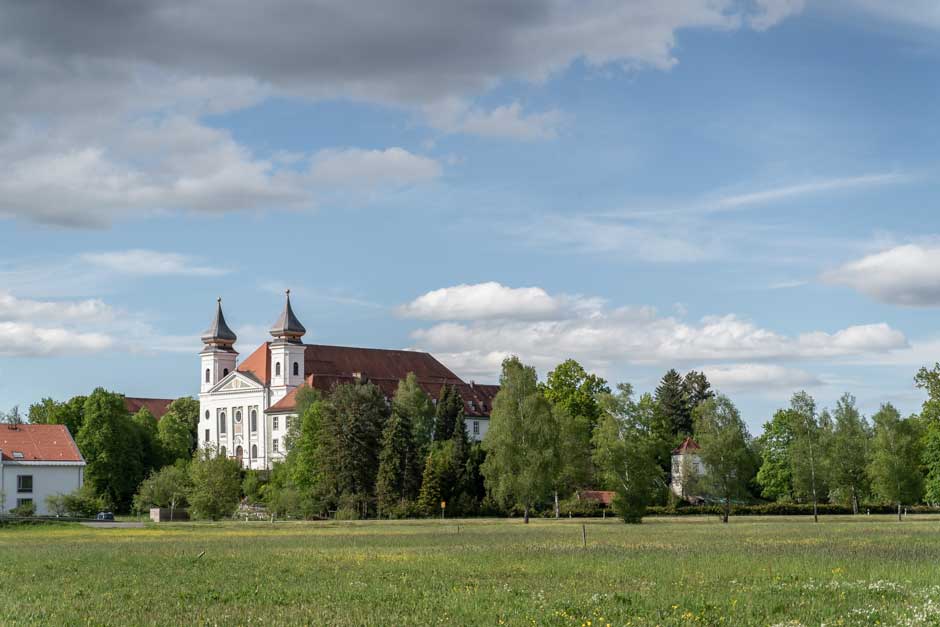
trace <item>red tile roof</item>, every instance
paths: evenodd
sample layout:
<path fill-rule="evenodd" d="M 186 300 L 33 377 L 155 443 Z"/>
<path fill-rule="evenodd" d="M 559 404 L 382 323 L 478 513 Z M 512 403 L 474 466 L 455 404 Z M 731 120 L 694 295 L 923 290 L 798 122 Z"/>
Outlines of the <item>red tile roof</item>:
<path fill-rule="evenodd" d="M 685 440 L 677 448 L 672 451 L 672 454 L 682 454 L 686 453 L 690 451 L 698 450 L 701 448 L 699 444 L 693 440 L 691 436 L 690 436 L 685 438 Z"/>
<path fill-rule="evenodd" d="M 168 412 L 169 406 L 175 399 L 163 399 L 132 397 L 125 397 L 125 407 L 130 414 L 135 414 L 143 408 L 146 407 L 155 418 L 158 421 Z"/>
<path fill-rule="evenodd" d="M 464 412 L 467 417 L 488 417 L 491 411 L 493 399 L 499 390 L 498 385 L 467 384 L 430 354 L 416 351 L 376 349 L 319 345 L 305 345 L 304 373 L 306 384 L 317 389 L 328 391 L 339 383 L 351 383 L 359 377 L 378 386 L 389 399 L 393 397 L 400 381 L 410 373 L 414 373 L 422 389 L 434 399 L 438 398 L 444 385 L 454 385 L 465 403 Z M 270 352 L 266 342 L 250 355 L 236 370 L 250 374 L 265 385 L 270 385 Z M 295 410 L 296 391 L 292 391 L 266 411 L 273 413 Z"/>
<path fill-rule="evenodd" d="M 68 430 L 64 425 L 36 424 L 24 424 L 12 429 L 9 425 L 0 425 L 0 459 L 5 462 L 34 461 L 54 461 L 85 462 Z"/>

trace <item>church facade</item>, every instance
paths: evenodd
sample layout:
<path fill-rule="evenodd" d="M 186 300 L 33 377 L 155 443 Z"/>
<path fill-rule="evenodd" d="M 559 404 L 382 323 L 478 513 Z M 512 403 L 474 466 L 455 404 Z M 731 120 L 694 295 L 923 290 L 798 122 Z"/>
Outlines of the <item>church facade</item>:
<path fill-rule="evenodd" d="M 263 343 L 241 362 L 235 349 L 237 337 L 226 323 L 219 300 L 213 320 L 202 336 L 203 349 L 200 353 L 200 415 L 198 437 L 200 447 L 208 446 L 219 454 L 236 459 L 246 468 L 267 469 L 286 455 L 286 437 L 292 420 L 296 419 L 296 395 L 302 385 L 328 392 L 335 385 L 360 381 L 372 383 L 379 387 L 390 404 L 400 381 L 413 372 L 421 386 L 436 404 L 443 386 L 454 386 L 464 402 L 465 426 L 470 439 L 481 440 L 489 425 L 489 416 L 498 386 L 464 382 L 431 355 L 423 352 L 305 344 L 302 340 L 307 331 L 293 312 L 288 291 L 283 311 L 270 331 L 273 340 Z"/>

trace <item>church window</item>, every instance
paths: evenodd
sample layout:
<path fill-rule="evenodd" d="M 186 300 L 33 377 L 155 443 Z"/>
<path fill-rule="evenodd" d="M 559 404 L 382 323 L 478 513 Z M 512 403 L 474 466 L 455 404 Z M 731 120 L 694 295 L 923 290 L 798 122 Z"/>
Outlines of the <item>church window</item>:
<path fill-rule="evenodd" d="M 273 430 L 278 430 L 279 428 L 279 417 L 277 416 L 273 416 L 272 419 L 272 426 Z"/>
<path fill-rule="evenodd" d="M 210 431 L 209 429 L 205 429 L 204 438 L 204 442 L 208 442 L 210 438 Z"/>
<path fill-rule="evenodd" d="M 226 368 L 224 369 L 223 370 L 223 376 L 227 376 L 229 374 L 229 370 Z"/>
<path fill-rule="evenodd" d="M 278 362 L 276 362 L 275 367 L 275 376 L 281 376 L 281 364 Z"/>
<path fill-rule="evenodd" d="M 220 414 L 220 421 L 219 430 L 220 434 L 226 434 L 227 427 L 226 424 L 226 415 L 223 410 Z"/>
<path fill-rule="evenodd" d="M 210 414 L 209 410 L 206 410 L 205 415 L 205 419 L 208 420 L 210 419 Z"/>
<path fill-rule="evenodd" d="M 205 372 L 205 383 L 210 383 L 211 373 L 210 369 L 206 369 Z"/>
<path fill-rule="evenodd" d="M 257 445 L 253 444 L 251 447 L 251 458 L 253 459 L 257 458 Z"/>
<path fill-rule="evenodd" d="M 293 375 L 295 376 L 299 376 L 299 366 L 298 362 L 294 362 L 293 365 Z"/>
<path fill-rule="evenodd" d="M 279 442 L 277 438 L 276 438 L 272 440 L 272 449 L 275 453 L 279 451 Z"/>
<path fill-rule="evenodd" d="M 253 433 L 257 431 L 257 410 L 252 409 L 250 413 L 250 429 Z"/>
<path fill-rule="evenodd" d="M 234 412 L 234 420 L 236 424 L 240 424 L 242 419 L 242 413 L 239 409 Z"/>

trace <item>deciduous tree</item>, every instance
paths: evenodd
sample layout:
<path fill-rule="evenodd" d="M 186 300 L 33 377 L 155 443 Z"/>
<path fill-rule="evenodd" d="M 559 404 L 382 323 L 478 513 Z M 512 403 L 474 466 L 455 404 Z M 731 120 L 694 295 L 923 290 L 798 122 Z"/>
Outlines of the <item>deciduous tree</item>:
<path fill-rule="evenodd" d="M 189 466 L 189 477 L 191 485 L 187 497 L 195 517 L 215 520 L 232 516 L 238 506 L 241 492 L 241 467 L 237 460 L 216 454 L 211 449 L 207 448 L 197 452 Z"/>
<path fill-rule="evenodd" d="M 705 472 L 699 479 L 700 485 L 710 494 L 720 498 L 724 506 L 722 521 L 727 523 L 730 515 L 732 499 L 746 496 L 748 485 L 755 471 L 755 459 L 750 449 L 750 435 L 737 409 L 725 395 L 719 395 L 700 403 L 694 413 L 696 439 L 701 448 L 698 453 Z"/>
<path fill-rule="evenodd" d="M 836 500 L 852 503 L 853 513 L 857 514 L 862 499 L 868 496 L 870 489 L 868 472 L 871 438 L 870 427 L 855 405 L 855 397 L 846 393 L 839 400 L 833 413 L 834 421 L 834 428 L 831 447 L 829 451 L 830 485 L 830 493 Z"/>
<path fill-rule="evenodd" d="M 875 494 L 889 502 L 897 504 L 898 517 L 900 521 L 902 504 L 916 502 L 922 497 L 923 479 L 919 465 L 921 451 L 919 442 L 921 435 L 918 422 L 912 419 L 902 419 L 899 412 L 890 404 L 884 404 L 873 417 L 874 431 L 871 461 L 869 467 L 869 474 Z"/>
<path fill-rule="evenodd" d="M 399 415 L 407 416 L 412 426 L 415 444 L 419 453 L 423 459 L 433 438 L 435 417 L 435 407 L 431 399 L 421 387 L 414 373 L 408 373 L 405 379 L 400 381 L 392 402 L 393 411 L 397 411 Z"/>

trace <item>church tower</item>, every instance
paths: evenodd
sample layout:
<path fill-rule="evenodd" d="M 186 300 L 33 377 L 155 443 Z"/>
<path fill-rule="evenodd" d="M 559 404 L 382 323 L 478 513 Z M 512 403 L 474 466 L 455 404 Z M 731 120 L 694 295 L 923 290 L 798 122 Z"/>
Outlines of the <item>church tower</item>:
<path fill-rule="evenodd" d="M 292 389 L 302 384 L 304 380 L 304 359 L 305 347 L 301 339 L 307 331 L 293 312 L 290 301 L 290 290 L 287 290 L 285 307 L 280 317 L 269 331 L 274 339 L 270 344 L 271 360 L 271 382 L 272 404 L 281 399 Z"/>
<path fill-rule="evenodd" d="M 235 370 L 237 354 L 233 347 L 237 338 L 235 334 L 228 326 L 224 318 L 221 306 L 221 298 L 219 298 L 215 315 L 209 327 L 201 337 L 204 347 L 200 354 L 201 360 L 201 392 L 206 393 L 221 380 L 231 372 Z"/>

